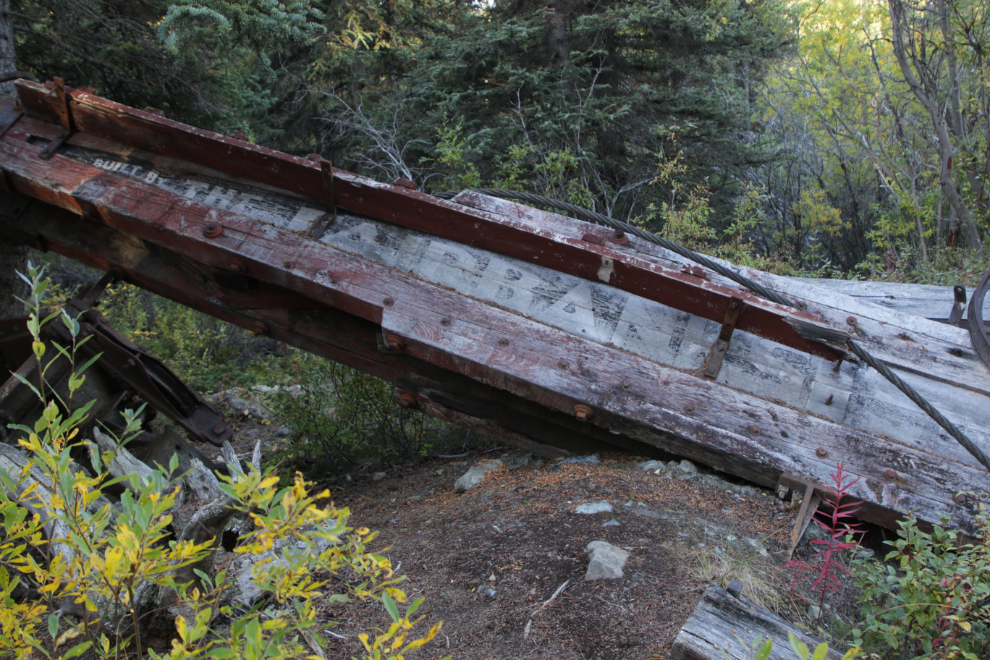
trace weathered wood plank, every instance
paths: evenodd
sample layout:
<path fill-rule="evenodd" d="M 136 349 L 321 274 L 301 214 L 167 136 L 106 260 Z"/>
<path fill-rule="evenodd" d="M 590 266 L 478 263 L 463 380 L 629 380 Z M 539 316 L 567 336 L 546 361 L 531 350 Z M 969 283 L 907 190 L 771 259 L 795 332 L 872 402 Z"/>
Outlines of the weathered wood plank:
<path fill-rule="evenodd" d="M 794 278 L 816 287 L 828 289 L 887 309 L 936 321 L 944 322 L 948 319 L 955 300 L 953 286 L 924 285 L 890 282 L 810 278 Z M 970 286 L 967 290 L 967 300 L 971 297 L 975 289 Z M 990 310 L 984 309 L 984 320 L 990 320 Z M 968 318 L 968 305 L 963 311 L 962 319 Z"/>
<path fill-rule="evenodd" d="M 793 634 L 812 651 L 822 642 L 778 616 L 743 599 L 735 597 L 716 585 L 711 585 L 706 589 L 702 598 L 691 616 L 679 632 L 671 649 L 670 660 L 752 660 L 753 655 L 766 639 L 770 639 L 772 644 L 771 658 L 790 658 L 792 654 L 788 634 Z M 840 660 L 843 655 L 831 647 L 827 656 L 830 660 Z"/>

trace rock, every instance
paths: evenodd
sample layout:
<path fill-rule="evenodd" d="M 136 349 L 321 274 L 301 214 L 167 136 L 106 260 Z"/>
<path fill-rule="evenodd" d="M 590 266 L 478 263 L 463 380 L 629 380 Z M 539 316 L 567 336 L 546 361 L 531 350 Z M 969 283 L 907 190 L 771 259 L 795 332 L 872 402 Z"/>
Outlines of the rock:
<path fill-rule="evenodd" d="M 244 416 L 249 416 L 264 420 L 270 420 L 270 414 L 265 409 L 258 405 L 249 402 L 228 391 L 222 399 L 238 414 Z"/>
<path fill-rule="evenodd" d="M 529 465 L 533 462 L 533 453 L 518 450 L 514 450 L 505 453 L 498 459 L 507 469 L 515 469 Z"/>
<path fill-rule="evenodd" d="M 696 466 L 690 461 L 686 460 L 682 460 L 677 466 L 680 471 L 686 474 L 697 474 L 698 470 Z"/>
<path fill-rule="evenodd" d="M 673 470 L 677 468 L 678 468 L 678 462 L 672 460 L 667 463 L 668 470 L 669 469 Z"/>
<path fill-rule="evenodd" d="M 809 618 L 816 621 L 820 618 L 821 614 L 821 610 L 818 605 L 810 604 L 807 609 L 807 614 Z"/>
<path fill-rule="evenodd" d="M 593 463 L 600 463 L 600 453 L 596 453 L 592 455 L 582 456 L 573 456 L 564 458 L 562 462 L 567 463 L 576 463 L 580 464 Z"/>
<path fill-rule="evenodd" d="M 294 430 L 288 425 L 282 425 L 275 431 L 274 436 L 277 438 L 285 438 L 290 436 L 294 434 Z"/>
<path fill-rule="evenodd" d="M 382 480 L 386 478 L 387 474 L 386 472 L 377 472 L 372 475 L 373 481 L 377 482 Z"/>
<path fill-rule="evenodd" d="M 485 595 L 490 598 L 494 598 L 495 597 L 497 593 L 495 589 L 489 588 L 485 590 Z"/>
<path fill-rule="evenodd" d="M 575 509 L 575 513 L 582 514 L 594 514 L 613 511 L 612 505 L 606 501 L 597 502 L 582 504 Z"/>
<path fill-rule="evenodd" d="M 191 467 L 184 477 L 185 482 L 192 494 L 201 501 L 209 502 L 218 497 L 222 494 L 217 477 L 213 473 L 203 466 L 202 462 L 195 458 L 191 458 L 189 462 Z"/>
<path fill-rule="evenodd" d="M 646 462 L 639 465 L 639 467 L 645 471 L 653 471 L 665 468 L 665 464 L 663 462 L 656 460 L 651 460 Z"/>
<path fill-rule="evenodd" d="M 603 527 L 620 526 L 620 524 L 617 520 L 614 519 L 602 524 Z"/>
<path fill-rule="evenodd" d="M 497 459 L 490 459 L 479 462 L 472 467 L 455 482 L 454 490 L 459 493 L 463 493 L 479 484 L 488 472 L 501 468 L 503 465 L 501 461 Z"/>
<path fill-rule="evenodd" d="M 622 569 L 629 556 L 627 551 L 602 541 L 593 541 L 585 548 L 590 557 L 589 565 L 584 580 L 611 579 L 617 579 L 623 577 Z"/>

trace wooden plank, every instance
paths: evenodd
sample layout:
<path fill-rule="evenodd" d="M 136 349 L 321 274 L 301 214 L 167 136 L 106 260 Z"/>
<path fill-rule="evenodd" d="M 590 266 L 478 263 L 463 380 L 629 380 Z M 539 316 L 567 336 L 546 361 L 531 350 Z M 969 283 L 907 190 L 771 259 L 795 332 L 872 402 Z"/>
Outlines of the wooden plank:
<path fill-rule="evenodd" d="M 191 255 L 210 267 L 221 268 L 234 256 L 242 260 L 249 276 L 281 286 L 377 323 L 406 342 L 405 353 L 565 414 L 581 403 L 595 410 L 591 424 L 681 454 L 770 486 L 783 469 L 825 482 L 839 460 L 863 479 L 852 494 L 867 500 L 866 516 L 889 525 L 897 518 L 896 508 L 913 507 L 923 519 L 933 520 L 944 514 L 964 529 L 971 524 L 970 514 L 951 500 L 958 490 L 978 490 L 985 473 L 907 448 L 814 417 L 587 340 L 445 290 L 407 275 L 332 249 L 242 215 L 210 208 L 178 198 L 147 184 L 61 158 L 58 169 L 38 176 L 37 147 L 12 145 L 3 140 L 0 149 L 16 184 L 71 208 L 85 208 L 109 224 L 144 240 Z M 223 235 L 210 239 L 201 231 L 212 222 L 224 226 Z"/>
<path fill-rule="evenodd" d="M 739 328 L 819 356 L 835 360 L 839 354 L 825 345 L 804 339 L 783 319 L 794 315 L 815 323 L 815 316 L 766 302 L 747 292 L 730 294 L 724 287 L 641 260 L 634 252 L 606 242 L 601 245 L 528 230 L 528 226 L 504 217 L 481 213 L 402 187 L 386 185 L 334 169 L 335 195 L 340 207 L 466 244 L 542 265 L 592 281 L 603 280 L 620 289 L 664 303 L 711 320 L 722 321 L 733 294 L 744 298 L 748 309 L 739 322 Z M 323 200 L 323 181 L 319 163 L 291 156 L 184 125 L 82 92 L 69 93 L 74 121 L 80 131 L 118 140 L 129 146 L 177 158 L 296 193 L 315 200 Z M 29 116 L 51 121 L 57 105 L 50 91 L 43 85 L 21 81 L 16 89 Z"/>
<path fill-rule="evenodd" d="M 830 290 L 887 309 L 944 323 L 948 318 L 954 303 L 953 286 L 942 286 L 873 281 L 809 278 L 793 278 L 813 286 Z M 990 310 L 984 308 L 984 319 L 990 321 Z M 975 289 L 970 286 L 967 290 L 967 300 L 971 297 Z M 968 309 L 964 309 L 962 319 L 968 318 Z"/>
<path fill-rule="evenodd" d="M 769 611 L 731 594 L 717 585 L 709 585 L 691 616 L 678 633 L 671 650 L 670 660 L 752 660 L 753 655 L 766 639 L 770 639 L 772 643 L 771 658 L 792 657 L 789 635 L 793 634 L 812 651 L 822 642 Z M 827 657 L 831 660 L 841 660 L 842 654 L 830 648 Z"/>

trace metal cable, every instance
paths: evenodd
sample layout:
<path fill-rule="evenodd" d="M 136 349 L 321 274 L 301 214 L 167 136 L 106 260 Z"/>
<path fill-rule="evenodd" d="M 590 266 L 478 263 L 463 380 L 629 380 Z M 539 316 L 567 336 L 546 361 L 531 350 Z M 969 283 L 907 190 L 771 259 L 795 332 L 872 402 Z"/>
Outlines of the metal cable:
<path fill-rule="evenodd" d="M 566 211 L 582 219 L 608 226 L 619 231 L 631 234 L 693 261 L 741 285 L 759 296 L 776 303 L 793 308 L 799 308 L 796 304 L 779 294 L 720 264 L 705 256 L 642 229 L 599 213 L 557 200 L 526 192 L 494 189 L 473 189 L 470 191 L 500 198 L 518 200 Z M 851 352 L 895 386 L 957 441 L 990 472 L 990 458 L 950 421 L 946 418 L 915 390 L 851 338 L 845 342 Z M 461 191 L 437 193 L 433 196 L 451 200 Z"/>

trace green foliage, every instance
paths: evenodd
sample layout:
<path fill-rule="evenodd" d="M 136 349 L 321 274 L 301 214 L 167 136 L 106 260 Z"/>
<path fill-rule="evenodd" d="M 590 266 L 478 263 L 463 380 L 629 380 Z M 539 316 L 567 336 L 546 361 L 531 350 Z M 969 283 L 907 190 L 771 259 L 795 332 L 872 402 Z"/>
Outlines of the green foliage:
<path fill-rule="evenodd" d="M 447 425 L 416 411 L 403 409 L 395 401 L 392 385 L 375 377 L 329 360 L 300 352 L 294 353 L 287 369 L 289 382 L 300 386 L 298 392 L 283 386 L 275 398 L 274 409 L 292 427 L 294 434 L 281 445 L 275 457 L 312 474 L 323 474 L 367 462 L 381 462 L 404 456 L 426 453 L 449 433 Z"/>
<path fill-rule="evenodd" d="M 979 497 L 976 519 L 978 543 L 962 543 L 959 532 L 937 525 L 930 534 L 920 530 L 916 518 L 911 514 L 899 523 L 898 538 L 888 543 L 894 548 L 885 558 L 886 562 L 856 560 L 852 569 L 858 586 L 863 590 L 862 630 L 854 630 L 858 644 L 867 644 L 885 657 L 925 659 L 962 658 L 973 660 L 983 656 L 990 641 L 990 612 L 986 608 L 990 598 L 990 527 L 984 497 Z"/>
<path fill-rule="evenodd" d="M 89 652 L 100 658 L 142 658 L 145 651 L 153 658 L 299 658 L 311 655 L 303 637 L 320 641 L 315 622 L 317 600 L 345 603 L 379 596 L 394 624 L 371 639 L 361 635 L 369 657 L 399 660 L 437 635 L 439 623 L 419 639 L 409 637 L 420 598 L 400 614 L 396 604 L 407 600 L 387 558 L 370 553 L 367 545 L 376 536 L 367 529 L 346 527 L 350 512 L 328 503 L 329 492 L 313 493 L 299 474 L 289 486 L 280 488 L 278 475 L 256 471 L 224 477 L 221 486 L 230 506 L 254 522 L 252 530 L 241 535 L 235 553 L 256 558 L 251 575 L 256 585 L 280 604 L 276 611 L 255 607 L 235 615 L 223 598 L 232 585 L 231 575 L 223 570 L 212 576 L 197 568 L 193 582 L 176 579 L 183 569 L 200 565 L 215 551 L 212 538 L 202 543 L 175 540 L 169 529 L 179 490 L 157 469 L 146 479 L 133 474 L 113 479 L 107 470 L 115 451 L 102 452 L 78 434 L 86 405 L 68 414 L 47 397 L 44 381 L 29 385 L 44 406 L 44 415 L 31 427 L 11 425 L 28 460 L 20 470 L 0 469 L 0 513 L 4 540 L 0 552 L 0 652 L 20 660 L 31 657 L 70 658 Z M 169 651 L 148 649 L 143 638 L 141 593 L 150 587 L 167 588 L 180 611 Z M 48 322 L 64 322 L 75 340 L 59 351 L 74 364 L 69 391 L 78 390 L 85 377 L 74 363 L 79 325 L 63 313 L 41 318 L 42 298 L 47 285 L 42 272 L 30 266 L 28 279 L 32 286 L 30 328 L 42 374 L 46 363 L 39 330 Z M 140 431 L 137 415 L 128 410 L 122 444 Z M 71 457 L 88 447 L 91 469 L 80 466 Z M 115 507 L 107 500 L 110 486 L 126 486 Z M 216 626 L 218 613 L 232 622 L 227 630 Z M 18 586 L 27 587 L 28 596 L 13 597 Z"/>
<path fill-rule="evenodd" d="M 308 41 L 324 31 L 323 25 L 313 21 L 322 19 L 325 15 L 311 4 L 311 0 L 290 0 L 286 2 L 275 0 L 250 0 L 234 2 L 227 0 L 175 0 L 158 26 L 158 34 L 169 51 L 178 54 L 184 43 L 195 34 L 202 20 L 211 24 L 225 54 L 244 48 L 251 50 L 260 60 L 267 79 L 275 78 L 268 51 L 281 49 L 291 45 Z"/>

